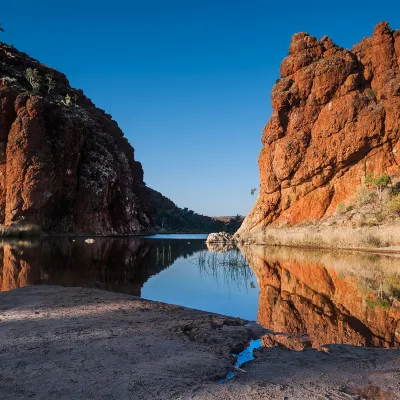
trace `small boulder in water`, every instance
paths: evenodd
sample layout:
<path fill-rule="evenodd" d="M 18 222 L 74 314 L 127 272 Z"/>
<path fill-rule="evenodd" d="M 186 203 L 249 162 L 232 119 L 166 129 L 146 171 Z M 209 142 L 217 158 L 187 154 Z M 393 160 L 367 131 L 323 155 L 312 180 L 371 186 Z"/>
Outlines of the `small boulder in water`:
<path fill-rule="evenodd" d="M 217 233 L 211 233 L 207 238 L 206 243 L 235 243 L 235 239 L 234 239 L 233 235 L 230 234 L 226 232 L 221 232 Z"/>

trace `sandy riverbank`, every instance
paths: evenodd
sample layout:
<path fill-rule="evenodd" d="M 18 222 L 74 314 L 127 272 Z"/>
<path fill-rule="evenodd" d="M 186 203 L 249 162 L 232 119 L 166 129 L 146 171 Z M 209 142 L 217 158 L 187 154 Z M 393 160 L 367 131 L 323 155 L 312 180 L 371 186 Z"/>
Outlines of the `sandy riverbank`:
<path fill-rule="evenodd" d="M 242 350 L 254 335 L 254 328 L 246 328 L 241 320 L 140 299 L 130 296 L 90 289 L 37 286 L 0 293 L 0 399 L 72 399 L 323 399 L 358 399 L 361 393 L 370 398 L 400 398 L 400 350 L 368 349 L 349 346 L 328 346 L 327 353 L 310 349 L 297 352 L 279 348 L 263 349 L 257 353 L 256 360 L 246 365 L 230 383 L 218 384 L 217 379 L 225 374 L 231 367 L 233 360 L 229 353 Z"/>
<path fill-rule="evenodd" d="M 278 246 L 328 249 L 355 250 L 384 253 L 400 254 L 400 225 L 351 228 L 353 227 L 327 227 L 315 225 L 309 225 L 307 226 L 292 227 L 284 228 L 269 228 L 261 229 L 257 227 L 249 231 L 237 233 L 235 237 L 238 243 L 247 244 L 255 244 L 273 246 Z"/>

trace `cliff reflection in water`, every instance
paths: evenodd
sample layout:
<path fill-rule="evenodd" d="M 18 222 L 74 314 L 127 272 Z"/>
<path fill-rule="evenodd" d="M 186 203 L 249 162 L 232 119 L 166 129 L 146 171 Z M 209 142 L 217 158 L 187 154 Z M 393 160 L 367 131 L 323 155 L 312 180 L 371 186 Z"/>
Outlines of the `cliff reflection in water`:
<path fill-rule="evenodd" d="M 281 346 L 298 349 L 310 346 L 318 348 L 325 344 L 348 344 L 361 346 L 400 347 L 400 258 L 370 254 L 315 251 L 285 248 L 268 248 L 257 246 L 246 246 L 241 249 L 256 275 L 260 291 L 258 313 L 258 322 L 269 330 L 284 333 L 267 335 L 263 338 L 263 346 Z"/>
<path fill-rule="evenodd" d="M 196 252 L 206 248 L 203 240 L 156 240 L 137 238 L 96 238 L 93 243 L 89 244 L 85 242 L 84 238 L 74 238 L 61 237 L 32 241 L 3 241 L 0 246 L 0 291 L 5 291 L 24 286 L 42 284 L 96 288 L 140 296 L 143 284 L 152 276 L 167 268 L 179 257 L 190 257 Z"/>
<path fill-rule="evenodd" d="M 62 237 L 30 241 L 5 241 L 0 244 L 0 290 L 5 291 L 28 285 L 43 284 L 96 288 L 140 296 L 142 291 L 147 298 L 249 319 L 257 318 L 259 324 L 273 332 L 263 337 L 263 346 L 283 346 L 296 349 L 312 346 L 317 349 L 326 344 L 342 343 L 362 346 L 393 347 L 400 348 L 400 258 L 361 253 L 316 251 L 275 247 L 245 246 L 240 249 L 220 248 L 207 249 L 204 240 L 182 240 L 131 238 L 96 238 L 93 244 L 86 243 L 83 238 L 71 238 Z"/>

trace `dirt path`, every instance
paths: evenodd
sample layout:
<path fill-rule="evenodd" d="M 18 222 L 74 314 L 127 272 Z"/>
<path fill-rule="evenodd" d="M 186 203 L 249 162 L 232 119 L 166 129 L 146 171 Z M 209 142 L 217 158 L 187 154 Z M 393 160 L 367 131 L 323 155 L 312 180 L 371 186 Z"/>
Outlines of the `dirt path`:
<path fill-rule="evenodd" d="M 232 364 L 231 352 L 240 352 L 254 335 L 250 329 L 243 327 L 243 321 L 231 318 L 140 299 L 124 295 L 89 289 L 42 286 L 22 288 L 0 294 L 0 399 L 248 399 L 358 399 L 361 394 L 371 399 L 400 398 L 400 350 L 367 349 L 348 346 L 329 346 L 329 353 L 307 350 L 296 352 L 278 348 L 264 349 L 257 354 L 256 360 L 244 367 L 247 372 L 239 372 L 234 380 L 226 384 L 219 384 L 215 381 L 227 372 Z"/>

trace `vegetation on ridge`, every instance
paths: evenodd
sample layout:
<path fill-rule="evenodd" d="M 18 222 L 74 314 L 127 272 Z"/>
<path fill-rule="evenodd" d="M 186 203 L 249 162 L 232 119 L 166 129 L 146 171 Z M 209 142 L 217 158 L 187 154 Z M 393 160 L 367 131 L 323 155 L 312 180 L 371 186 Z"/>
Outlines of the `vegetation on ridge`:
<path fill-rule="evenodd" d="M 214 218 L 198 214 L 192 210 L 186 208 L 181 208 L 175 205 L 172 201 L 153 189 L 147 188 L 150 200 L 150 204 L 158 233 L 207 233 L 224 231 L 230 233 L 236 232 L 239 228 L 244 218 L 238 215 L 234 217 L 219 217 Z"/>

